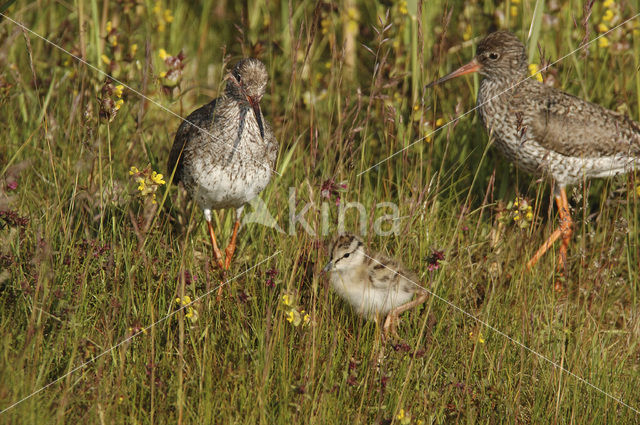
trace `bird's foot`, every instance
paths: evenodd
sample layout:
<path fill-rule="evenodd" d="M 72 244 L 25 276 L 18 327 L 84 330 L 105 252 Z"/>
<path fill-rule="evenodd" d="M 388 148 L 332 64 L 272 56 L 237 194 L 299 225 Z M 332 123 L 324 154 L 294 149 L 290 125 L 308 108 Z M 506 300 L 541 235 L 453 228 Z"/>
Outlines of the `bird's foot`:
<path fill-rule="evenodd" d="M 400 338 L 397 332 L 397 321 L 399 320 L 398 316 L 392 314 L 388 314 L 385 320 L 383 327 L 383 334 L 382 332 L 383 341 L 386 342 L 390 339 L 390 336 L 395 338 L 400 340 Z"/>
<path fill-rule="evenodd" d="M 556 277 L 554 284 L 554 290 L 559 294 L 563 292 L 566 281 L 566 262 L 561 260 L 558 265 Z"/>
<path fill-rule="evenodd" d="M 226 276 L 226 271 L 223 269 L 221 269 L 221 281 L 217 291 L 216 297 L 216 301 L 221 301 L 223 292 L 223 288 L 226 283 L 227 283 Z"/>

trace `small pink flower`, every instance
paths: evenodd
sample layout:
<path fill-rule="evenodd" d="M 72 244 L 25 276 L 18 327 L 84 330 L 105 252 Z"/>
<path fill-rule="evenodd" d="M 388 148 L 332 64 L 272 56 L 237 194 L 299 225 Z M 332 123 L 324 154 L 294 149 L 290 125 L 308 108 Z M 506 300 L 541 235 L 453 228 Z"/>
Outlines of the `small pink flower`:
<path fill-rule="evenodd" d="M 347 185 L 344 183 L 335 183 L 334 179 L 330 179 L 326 180 L 322 183 L 320 192 L 322 197 L 329 199 L 334 198 L 336 205 L 340 205 L 341 198 L 340 193 L 346 191 Z"/>
<path fill-rule="evenodd" d="M 8 190 L 16 190 L 18 186 L 18 182 L 15 180 L 11 181 L 9 181 L 6 186 Z"/>
<path fill-rule="evenodd" d="M 444 252 L 442 251 L 434 250 L 431 254 L 427 259 L 427 270 L 431 272 L 436 270 L 440 268 L 440 261 L 444 260 Z"/>

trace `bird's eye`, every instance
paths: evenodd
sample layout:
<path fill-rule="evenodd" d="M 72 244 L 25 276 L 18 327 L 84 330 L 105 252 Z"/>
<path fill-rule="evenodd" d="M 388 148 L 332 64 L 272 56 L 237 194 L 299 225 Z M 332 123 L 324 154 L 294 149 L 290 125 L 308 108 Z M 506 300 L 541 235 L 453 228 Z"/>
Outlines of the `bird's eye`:
<path fill-rule="evenodd" d="M 500 55 L 498 53 L 492 52 L 488 54 L 489 59 L 493 60 L 497 60 L 498 59 Z"/>
<path fill-rule="evenodd" d="M 350 253 L 346 253 L 346 254 L 342 257 L 347 258 L 350 256 Z"/>

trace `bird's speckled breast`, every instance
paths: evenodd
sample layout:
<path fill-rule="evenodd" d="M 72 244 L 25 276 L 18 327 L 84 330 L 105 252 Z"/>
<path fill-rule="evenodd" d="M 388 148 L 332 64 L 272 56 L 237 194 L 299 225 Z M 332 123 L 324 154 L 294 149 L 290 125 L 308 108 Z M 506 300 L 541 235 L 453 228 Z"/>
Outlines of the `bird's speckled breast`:
<path fill-rule="evenodd" d="M 270 127 L 265 128 L 265 138 L 261 136 L 257 121 L 252 109 L 237 102 L 222 103 L 216 106 L 214 122 L 208 129 L 210 134 L 204 136 L 206 143 L 200 143 L 197 150 L 186 152 L 185 157 L 184 183 L 194 198 L 203 209 L 238 208 L 248 202 L 262 191 L 270 180 L 275 160 L 275 138 Z"/>
<path fill-rule="evenodd" d="M 509 98 L 513 95 L 511 91 L 507 91 L 503 88 L 494 85 L 491 80 L 485 79 L 481 83 L 477 101 L 478 111 L 488 133 L 498 149 L 507 159 L 515 163 L 518 167 L 527 172 L 536 175 L 544 174 L 546 170 L 546 163 L 548 151 L 535 142 L 528 131 L 529 125 L 526 115 L 514 110 L 510 106 Z"/>

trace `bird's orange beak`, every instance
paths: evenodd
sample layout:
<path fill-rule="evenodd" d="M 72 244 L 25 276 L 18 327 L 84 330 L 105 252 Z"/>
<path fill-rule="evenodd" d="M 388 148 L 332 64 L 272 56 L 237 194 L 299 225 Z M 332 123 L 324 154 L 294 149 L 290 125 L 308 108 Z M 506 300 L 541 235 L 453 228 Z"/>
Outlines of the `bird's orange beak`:
<path fill-rule="evenodd" d="M 481 69 L 481 65 L 476 61 L 478 60 L 474 59 L 472 61 L 465 65 L 452 72 L 441 78 L 427 85 L 427 88 L 429 88 L 442 83 L 449 80 L 466 74 L 477 72 Z"/>

